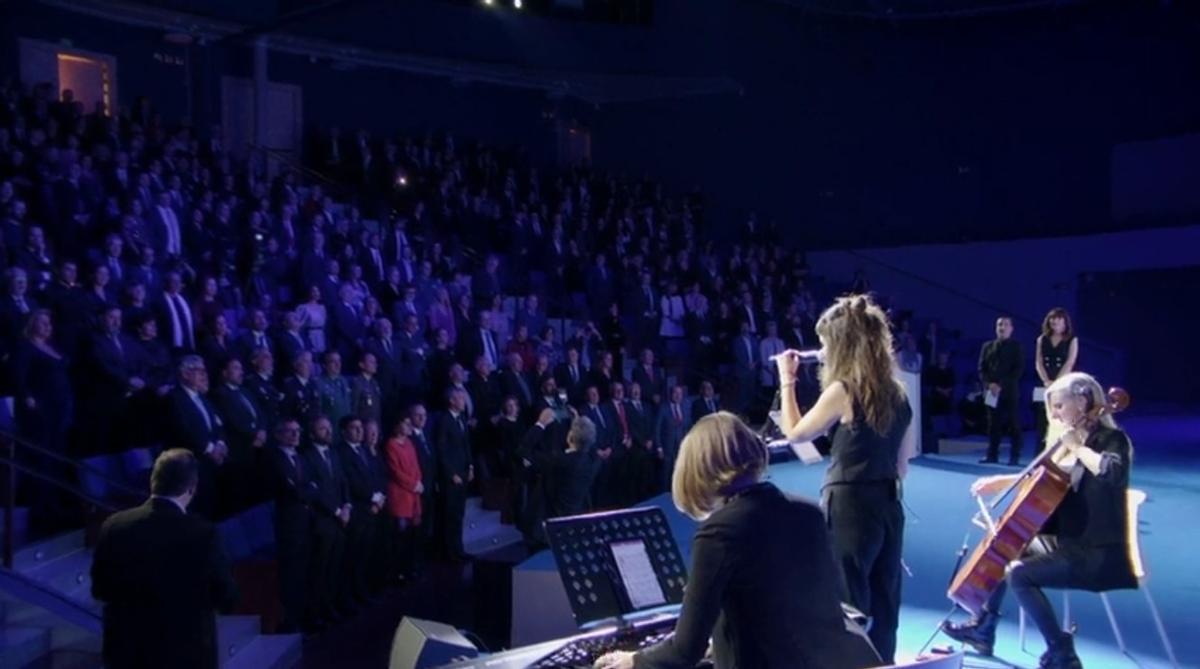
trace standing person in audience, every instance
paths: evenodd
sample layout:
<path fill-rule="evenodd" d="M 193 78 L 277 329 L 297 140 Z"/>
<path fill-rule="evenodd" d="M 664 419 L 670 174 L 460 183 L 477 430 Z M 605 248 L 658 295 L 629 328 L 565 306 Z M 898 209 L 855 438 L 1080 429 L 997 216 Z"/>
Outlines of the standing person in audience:
<path fill-rule="evenodd" d="M 822 488 L 823 504 L 828 520 L 835 559 L 842 569 L 848 602 L 871 618 L 869 637 L 885 663 L 893 661 L 899 617 L 904 516 L 901 500 L 901 481 L 907 471 L 907 461 L 915 455 L 915 440 L 905 435 L 913 414 L 903 387 L 896 378 L 897 367 L 887 315 L 868 297 L 859 295 L 840 298 L 820 316 L 816 329 L 825 356 L 821 374 L 822 393 L 811 409 L 802 415 L 794 390 L 802 356 L 793 349 L 776 359 L 781 385 L 781 428 L 789 442 L 811 441 L 833 429 L 831 459 Z"/>
<path fill-rule="evenodd" d="M 265 473 L 268 493 L 273 503 L 274 534 L 278 566 L 279 594 L 283 613 L 277 633 L 293 633 L 302 629 L 311 629 L 311 621 L 308 617 L 309 599 L 314 593 L 308 578 L 313 541 L 314 505 L 318 491 L 314 470 L 309 469 L 307 459 L 298 451 L 301 439 L 301 426 L 295 419 L 285 418 L 277 424 L 274 431 L 275 445 L 267 451 Z"/>
<path fill-rule="evenodd" d="M 463 546 L 462 536 L 468 486 L 474 480 L 474 469 L 466 415 L 466 390 L 453 388 L 448 391 L 448 410 L 438 423 L 436 442 L 437 454 L 438 482 L 441 492 L 442 511 L 440 527 L 441 531 L 441 544 L 448 558 L 453 562 L 464 562 L 468 557 Z"/>
<path fill-rule="evenodd" d="M 339 424 L 340 440 L 336 450 L 345 474 L 347 497 L 352 509 L 349 521 L 346 526 L 346 539 L 341 581 L 341 609 L 348 610 L 366 604 L 369 597 L 369 567 L 372 554 L 383 546 L 376 540 L 374 529 L 375 519 L 384 506 L 385 498 L 374 457 L 370 454 L 364 442 L 365 434 L 363 421 L 355 415 L 346 415 Z"/>
<path fill-rule="evenodd" d="M 359 373 L 351 381 L 351 392 L 350 401 L 351 414 L 365 421 L 372 421 L 378 424 L 382 417 L 383 403 L 382 390 L 376 377 L 377 367 L 377 360 L 373 353 L 365 352 L 359 358 Z"/>
<path fill-rule="evenodd" d="M 363 443 L 367 450 L 374 488 L 383 494 L 382 502 L 377 512 L 373 514 L 371 531 L 372 541 L 376 548 L 368 558 L 368 585 L 372 593 L 377 593 L 394 580 L 399 572 L 397 541 L 394 522 L 387 512 L 388 466 L 380 423 L 368 420 L 363 423 L 364 439 Z"/>
<path fill-rule="evenodd" d="M 292 360 L 292 374 L 284 380 L 281 389 L 283 397 L 280 404 L 281 415 L 294 417 L 298 420 L 309 424 L 321 414 L 321 398 L 317 386 L 311 378 L 312 366 L 312 354 L 305 351 Z"/>
<path fill-rule="evenodd" d="M 179 383 L 168 395 L 169 404 L 168 443 L 173 447 L 189 449 L 198 459 L 200 477 L 196 493 L 191 505 L 194 512 L 212 518 L 218 508 L 217 482 L 220 468 L 228 458 L 228 448 L 224 439 L 224 426 L 214 408 L 206 398 L 209 388 L 209 376 L 203 361 L 198 355 L 187 355 L 182 358 L 178 367 Z"/>
<path fill-rule="evenodd" d="M 178 271 L 167 272 L 164 281 L 164 291 L 159 302 L 159 331 L 164 334 L 166 341 L 177 356 L 196 351 L 196 321 L 191 308 L 182 295 L 182 280 Z"/>
<path fill-rule="evenodd" d="M 213 525 L 187 512 L 199 484 L 200 472 L 196 456 L 185 449 L 170 449 L 157 457 L 151 475 L 151 498 L 141 506 L 116 513 L 103 522 L 91 566 L 92 596 L 104 604 L 103 660 L 112 669 L 166 667 L 185 669 L 215 669 L 219 666 L 215 612 L 231 613 L 239 596 L 219 533 Z"/>
<path fill-rule="evenodd" d="M 433 546 L 435 535 L 435 526 L 437 509 L 435 491 L 438 485 L 440 470 L 437 448 L 428 425 L 428 413 L 424 404 L 416 403 L 408 408 L 407 415 L 412 427 L 411 439 L 421 472 L 422 486 L 419 528 L 414 537 L 413 573 L 417 574 L 423 569 Z"/>
<path fill-rule="evenodd" d="M 243 388 L 244 372 L 241 361 L 237 358 L 229 357 L 221 369 L 221 382 L 212 392 L 213 403 L 225 427 L 229 452 L 228 459 L 222 468 L 223 478 L 221 482 L 223 509 L 226 514 L 237 512 L 261 500 L 258 490 L 256 473 L 261 471 L 262 460 L 261 451 L 267 440 L 266 424 L 262 420 L 261 412 L 255 405 L 255 401 Z"/>
<path fill-rule="evenodd" d="M 697 421 L 704 416 L 714 413 L 720 410 L 720 406 L 719 402 L 715 396 L 715 391 L 711 381 L 706 379 L 701 382 L 700 395 L 692 403 L 692 418 Z"/>
<path fill-rule="evenodd" d="M 344 468 L 341 459 L 332 446 L 333 432 L 329 419 L 321 415 L 311 423 L 310 433 L 311 445 L 305 453 L 304 471 L 311 473 L 316 490 L 311 502 L 312 514 L 312 548 L 307 581 L 312 589 L 308 618 L 313 627 L 320 629 L 323 625 L 342 621 L 350 612 L 341 608 L 342 565 L 345 548 L 345 528 L 349 524 L 353 511 L 349 498 Z"/>
<path fill-rule="evenodd" d="M 862 669 L 879 665 L 881 660 L 862 630 L 845 616 L 840 599 L 838 566 L 831 556 L 831 539 L 817 504 L 787 496 L 769 482 L 762 481 L 770 457 L 763 442 L 733 414 L 722 412 L 701 419 L 683 442 L 672 478 L 672 497 L 676 507 L 701 523 L 693 539 L 688 585 L 673 636 L 636 652 L 611 652 L 595 661 L 597 669 L 682 669 L 695 667 L 710 650 L 716 667 L 820 667 L 824 669 Z M 796 629 L 803 620 L 803 633 Z"/>
<path fill-rule="evenodd" d="M 768 320 L 765 325 L 766 335 L 759 342 L 760 357 L 759 362 L 760 370 L 759 377 L 760 385 L 770 392 L 779 386 L 778 373 L 776 367 L 772 362 L 774 357 L 785 350 L 785 343 L 778 335 L 777 323 L 773 320 Z"/>
<path fill-rule="evenodd" d="M 638 502 L 654 495 L 657 487 L 657 466 L 658 462 L 655 444 L 655 432 L 657 418 L 654 408 L 642 400 L 642 388 L 637 382 L 631 382 L 628 386 L 628 398 L 627 405 L 632 443 L 626 456 L 627 462 L 626 469 L 634 502 Z"/>
<path fill-rule="evenodd" d="M 252 351 L 248 364 L 250 369 L 249 373 L 244 373 L 243 389 L 252 398 L 261 414 L 260 426 L 275 426 L 281 416 L 281 407 L 284 397 L 274 380 L 274 358 L 268 348 L 260 348 Z"/>
<path fill-rule="evenodd" d="M 654 439 L 659 473 L 656 493 L 669 488 L 671 474 L 674 468 L 680 445 L 684 437 L 692 425 L 690 410 L 684 403 L 685 388 L 681 385 L 676 385 L 671 388 L 668 400 L 659 408 Z"/>
<path fill-rule="evenodd" d="M 331 348 L 323 355 L 322 374 L 312 383 L 317 386 L 317 395 L 320 399 L 320 414 L 328 418 L 330 422 L 340 424 L 343 418 L 350 415 L 350 382 L 342 373 L 342 354 Z"/>
<path fill-rule="evenodd" d="M 417 553 L 419 549 L 417 533 L 420 529 L 422 514 L 422 501 L 425 491 L 424 478 L 417 447 L 413 442 L 413 427 L 410 418 L 404 417 L 397 424 L 385 448 L 387 471 L 386 507 L 388 515 L 395 523 L 397 564 L 396 568 L 402 579 L 411 580 L 415 578 Z"/>
<path fill-rule="evenodd" d="M 311 285 L 308 291 L 308 300 L 298 306 L 295 312 L 299 317 L 301 327 L 307 340 L 309 350 L 319 354 L 326 350 L 326 333 L 327 311 L 319 285 Z"/>
<path fill-rule="evenodd" d="M 981 463 L 998 463 L 1000 441 L 1007 435 L 1012 442 L 1008 465 L 1019 466 L 1022 441 L 1018 411 L 1018 386 L 1023 370 L 1024 362 L 1020 344 L 1012 338 L 1014 327 L 1010 316 L 999 316 L 995 322 L 996 339 L 985 343 L 981 350 L 979 361 L 979 374 L 991 401 L 986 401 L 989 441 L 986 455 Z"/>
<path fill-rule="evenodd" d="M 1040 380 L 1042 392 L 1059 378 L 1074 371 L 1078 358 L 1078 341 L 1073 330 L 1071 318 L 1066 310 L 1060 307 L 1055 307 L 1046 314 L 1042 324 L 1042 330 L 1036 342 L 1035 368 Z M 1045 448 L 1048 422 L 1044 401 L 1035 401 L 1033 409 L 1039 442 L 1039 452 Z"/>
<path fill-rule="evenodd" d="M 748 321 L 742 321 L 739 326 L 739 336 L 733 340 L 732 358 L 734 362 L 734 372 L 737 384 L 737 402 L 736 411 L 744 415 L 749 412 L 752 405 L 758 380 L 758 373 L 760 365 L 758 348 L 755 343 Z"/>

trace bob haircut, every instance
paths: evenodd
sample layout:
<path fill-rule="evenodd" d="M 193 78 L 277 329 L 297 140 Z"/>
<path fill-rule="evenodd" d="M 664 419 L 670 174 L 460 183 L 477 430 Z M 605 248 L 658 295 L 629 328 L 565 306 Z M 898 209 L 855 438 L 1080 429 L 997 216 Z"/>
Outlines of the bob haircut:
<path fill-rule="evenodd" d="M 728 411 L 720 411 L 702 418 L 695 424 L 682 441 L 672 477 L 672 496 L 674 504 L 680 511 L 697 520 L 704 520 L 722 505 L 729 491 L 757 481 L 766 469 L 769 459 L 767 447 L 738 417 Z"/>

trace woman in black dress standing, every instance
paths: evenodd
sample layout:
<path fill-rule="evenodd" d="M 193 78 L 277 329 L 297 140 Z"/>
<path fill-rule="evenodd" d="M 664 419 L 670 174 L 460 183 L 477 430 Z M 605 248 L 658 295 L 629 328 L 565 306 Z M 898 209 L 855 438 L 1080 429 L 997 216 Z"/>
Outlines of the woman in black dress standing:
<path fill-rule="evenodd" d="M 897 368 L 888 317 L 868 296 L 857 295 L 838 299 L 818 320 L 815 330 L 822 344 L 821 394 L 811 409 L 801 416 L 794 389 L 801 355 L 792 349 L 776 357 L 781 387 L 781 426 L 790 442 L 810 441 L 833 428 L 831 460 L 821 491 L 835 556 L 841 567 L 848 592 L 847 601 L 871 618 L 870 637 L 885 664 L 894 661 L 901 586 L 901 554 L 904 526 L 900 481 L 907 472 L 907 460 L 915 455 L 913 432 L 908 431 L 913 415 L 903 387 L 896 379 Z"/>
<path fill-rule="evenodd" d="M 74 412 L 73 395 L 68 374 L 68 359 L 53 346 L 53 326 L 50 311 L 38 308 L 31 313 L 13 358 L 13 376 L 17 392 L 15 417 L 19 434 L 33 444 L 54 453 L 66 455 L 68 432 L 73 422 Z M 34 493 L 35 525 L 61 521 L 61 504 L 57 490 L 48 484 L 38 484 Z M 69 472 L 62 471 L 61 464 L 49 457 L 35 455 L 31 459 L 38 463 L 37 470 L 68 481 Z"/>
<path fill-rule="evenodd" d="M 1074 333 L 1071 319 L 1067 311 L 1059 306 L 1049 311 L 1043 321 L 1041 334 L 1037 338 L 1035 353 L 1035 367 L 1041 382 L 1041 391 L 1050 386 L 1058 379 L 1074 371 L 1078 354 L 1078 341 Z M 1049 421 L 1044 401 L 1035 401 L 1033 409 L 1039 440 L 1039 452 L 1045 448 Z"/>

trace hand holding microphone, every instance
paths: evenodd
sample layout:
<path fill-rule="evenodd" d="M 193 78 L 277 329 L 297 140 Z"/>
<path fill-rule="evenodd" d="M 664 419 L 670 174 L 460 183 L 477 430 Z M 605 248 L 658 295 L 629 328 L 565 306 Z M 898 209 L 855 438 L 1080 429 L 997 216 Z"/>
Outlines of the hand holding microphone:
<path fill-rule="evenodd" d="M 789 349 L 767 359 L 774 361 L 777 366 L 781 385 L 787 385 L 794 384 L 796 380 L 796 374 L 801 364 L 819 362 L 821 355 L 820 349 L 801 350 Z"/>

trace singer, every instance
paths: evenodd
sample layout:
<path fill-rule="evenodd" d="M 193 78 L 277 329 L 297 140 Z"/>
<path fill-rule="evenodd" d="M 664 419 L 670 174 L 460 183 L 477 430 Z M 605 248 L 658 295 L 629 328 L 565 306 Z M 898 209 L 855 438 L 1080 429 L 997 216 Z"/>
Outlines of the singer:
<path fill-rule="evenodd" d="M 869 637 L 885 663 L 894 662 L 901 584 L 901 552 L 904 525 L 900 481 L 907 471 L 907 460 L 915 455 L 913 439 L 905 437 L 913 415 L 902 385 L 896 380 L 896 365 L 887 315 L 866 295 L 839 298 L 818 320 L 816 328 L 825 361 L 820 376 L 822 392 L 812 409 L 802 415 L 795 394 L 796 374 L 805 355 L 798 351 L 787 351 L 777 359 L 781 386 L 781 427 L 789 441 L 807 441 L 831 431 L 831 462 L 822 487 L 822 501 L 831 532 L 833 549 L 844 576 L 847 601 L 871 618 Z"/>
<path fill-rule="evenodd" d="M 1045 390 L 1046 410 L 1053 427 L 1065 428 L 1057 451 L 1051 455 L 1053 461 L 1071 475 L 1072 486 L 1042 531 L 1055 537 L 1043 536 L 1022 559 L 1007 565 L 1007 583 L 1044 638 L 1047 646 L 1038 666 L 1043 669 L 1083 669 L 1074 649 L 1072 636 L 1059 628 L 1053 607 L 1041 589 L 1045 587 L 1099 591 L 1138 587 L 1128 556 L 1128 511 L 1126 499 L 1133 450 L 1127 434 L 1118 427 L 1110 414 L 1104 412 L 1105 395 L 1097 380 L 1084 373 L 1071 373 L 1059 378 Z M 983 608 L 981 615 L 964 624 L 947 624 L 943 628 L 947 635 L 971 646 L 982 655 L 992 655 L 997 622 L 1006 588 L 1002 582 Z M 980 478 L 972 487 L 973 494 L 993 494 L 1006 488 L 1019 475 L 1004 475 Z"/>

